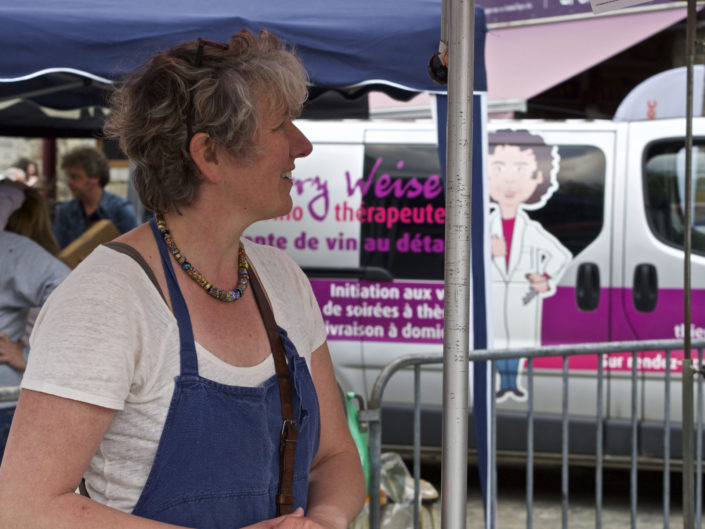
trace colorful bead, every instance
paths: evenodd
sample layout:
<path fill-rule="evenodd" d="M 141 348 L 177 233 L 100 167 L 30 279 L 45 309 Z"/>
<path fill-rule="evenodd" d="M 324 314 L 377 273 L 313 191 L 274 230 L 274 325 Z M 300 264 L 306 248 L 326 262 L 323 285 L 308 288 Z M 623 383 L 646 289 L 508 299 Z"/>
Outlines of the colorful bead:
<path fill-rule="evenodd" d="M 221 301 L 228 302 L 234 301 L 242 297 L 249 283 L 249 266 L 243 244 L 240 242 L 238 254 L 238 271 L 239 275 L 238 286 L 231 290 L 227 291 L 212 285 L 205 278 L 192 264 L 187 261 L 186 257 L 181 254 L 168 230 L 165 220 L 161 216 L 157 215 L 156 219 L 157 223 L 157 227 L 163 237 L 168 249 L 178 263 L 194 281 L 198 284 L 210 295 Z"/>

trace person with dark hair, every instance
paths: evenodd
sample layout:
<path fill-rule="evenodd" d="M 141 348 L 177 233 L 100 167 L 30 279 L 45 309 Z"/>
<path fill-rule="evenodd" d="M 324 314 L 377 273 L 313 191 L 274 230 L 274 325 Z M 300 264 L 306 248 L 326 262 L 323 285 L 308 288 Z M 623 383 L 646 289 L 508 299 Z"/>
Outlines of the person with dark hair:
<path fill-rule="evenodd" d="M 102 219 L 109 219 L 122 234 L 138 226 L 133 204 L 125 198 L 106 191 L 105 188 L 110 180 L 109 162 L 103 153 L 93 147 L 79 147 L 69 152 L 63 157 L 61 165 L 67 176 L 67 184 L 74 198 L 57 206 L 54 219 L 54 234 L 60 247 L 64 248 L 83 233 L 96 221 Z"/>
<path fill-rule="evenodd" d="M 502 349 L 516 347 L 537 347 L 541 345 L 542 306 L 544 298 L 555 295 L 557 285 L 572 257 L 568 249 L 539 223 L 531 219 L 525 211 L 541 208 L 558 187 L 557 174 L 559 163 L 557 148 L 547 145 L 541 137 L 524 130 L 501 130 L 490 134 L 488 187 L 493 209 L 488 222 L 491 233 L 494 347 Z M 519 358 L 497 361 L 500 381 L 496 396 L 500 399 L 508 398 L 525 399 L 527 394 L 518 385 Z"/>
<path fill-rule="evenodd" d="M 116 139 L 136 167 L 134 183 L 144 206 L 156 213 L 152 220 L 92 252 L 59 287 L 43 309 L 32 336 L 32 349 L 4 462 L 0 468 L 0 527 L 93 529 L 190 527 L 202 529 L 268 528 L 291 529 L 345 529 L 364 505 L 365 485 L 360 459 L 346 422 L 327 345 L 325 324 L 310 284 L 301 269 L 281 250 L 249 241 L 242 234 L 255 221 L 286 215 L 292 209 L 292 171 L 297 160 L 310 154 L 312 145 L 293 122 L 308 94 L 306 73 L 298 57 L 270 33 L 241 31 L 224 44 L 204 39 L 182 43 L 153 57 L 114 92 L 105 134 Z M 84 477 L 86 496 L 73 493 Z"/>

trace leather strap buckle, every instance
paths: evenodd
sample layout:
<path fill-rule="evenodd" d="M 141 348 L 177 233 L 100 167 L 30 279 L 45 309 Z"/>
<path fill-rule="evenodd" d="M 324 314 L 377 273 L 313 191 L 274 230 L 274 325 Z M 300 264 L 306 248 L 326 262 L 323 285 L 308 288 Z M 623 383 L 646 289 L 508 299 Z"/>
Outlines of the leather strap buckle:
<path fill-rule="evenodd" d="M 293 443 L 297 442 L 297 435 L 298 433 L 296 420 L 288 418 L 282 420 L 282 426 L 280 436 L 281 441 L 286 443 L 293 442 Z"/>

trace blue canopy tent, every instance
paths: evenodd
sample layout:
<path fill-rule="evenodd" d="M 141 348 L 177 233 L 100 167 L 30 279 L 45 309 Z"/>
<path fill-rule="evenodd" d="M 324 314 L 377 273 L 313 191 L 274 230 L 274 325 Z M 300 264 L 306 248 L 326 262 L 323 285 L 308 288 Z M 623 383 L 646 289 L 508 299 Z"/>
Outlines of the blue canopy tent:
<path fill-rule="evenodd" d="M 99 133 L 107 98 L 112 85 L 154 53 L 182 41 L 202 37 L 222 41 L 242 28 L 271 30 L 297 49 L 312 79 L 311 100 L 332 90 L 352 99 L 375 89 L 401 100 L 423 91 L 439 94 L 443 110 L 445 88 L 431 80 L 426 66 L 438 51 L 443 17 L 450 18 L 441 0 L 356 0 L 350 3 L 326 0 L 246 2 L 235 0 L 203 0 L 196 2 L 177 0 L 104 0 L 98 3 L 85 0 L 24 0 L 0 6 L 3 28 L 0 37 L 0 135 L 45 137 L 92 136 Z M 487 92 L 484 53 L 486 27 L 483 11 L 478 7 L 470 18 L 457 16 L 451 25 L 473 20 L 460 28 L 474 39 L 473 59 L 449 61 L 457 66 L 448 86 L 468 71 L 469 91 Z M 453 179 L 462 178 L 473 189 L 473 219 L 483 212 L 482 139 L 485 111 L 477 106 L 475 112 L 462 112 L 474 120 L 461 126 L 474 130 L 472 164 L 472 178 L 453 163 L 447 167 Z M 473 315 L 485 315 L 484 300 L 477 292 L 483 277 L 483 237 L 475 237 L 472 242 L 474 290 Z M 474 370 L 474 411 L 486 406 L 486 368 L 478 365 Z M 486 456 L 485 433 L 487 415 L 475 413 L 480 457 Z M 487 347 L 486 322 L 474 322 L 472 341 L 475 348 Z M 441 160 L 446 160 L 445 124 L 439 126 Z M 458 6 L 473 13 L 474 2 Z M 460 244 L 461 253 L 468 254 L 470 249 Z M 449 120 L 448 130 L 455 131 L 453 120 Z M 486 463 L 480 470 L 484 478 L 487 474 Z M 446 302 L 446 311 L 453 310 L 452 303 Z M 469 227 L 470 218 L 459 220 Z"/>
<path fill-rule="evenodd" d="M 0 36 L 0 125 L 0 134 L 36 136 L 90 136 L 98 130 L 102 121 L 101 109 L 112 84 L 157 51 L 181 41 L 201 37 L 222 41 L 241 28 L 270 29 L 287 42 L 295 45 L 307 68 L 312 81 L 311 98 L 333 89 L 351 99 L 371 90 L 380 90 L 398 99 L 408 98 L 421 91 L 441 93 L 445 88 L 433 82 L 427 73 L 428 60 L 437 52 L 441 25 L 441 0 L 415 0 L 335 2 L 316 0 L 294 3 L 277 0 L 262 2 L 215 0 L 192 2 L 165 0 L 152 1 L 106 0 L 98 4 L 85 0 L 26 0 L 0 6 L 3 29 Z M 486 91 L 484 59 L 485 18 L 478 15 L 475 31 L 475 89 Z M 48 113 L 46 108 L 57 110 L 83 110 L 70 117 L 65 113 Z"/>

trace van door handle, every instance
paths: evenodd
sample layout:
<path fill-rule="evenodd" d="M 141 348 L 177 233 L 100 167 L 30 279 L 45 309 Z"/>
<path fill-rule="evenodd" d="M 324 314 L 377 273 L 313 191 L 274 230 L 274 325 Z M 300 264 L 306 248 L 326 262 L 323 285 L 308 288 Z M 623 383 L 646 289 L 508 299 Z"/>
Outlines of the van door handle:
<path fill-rule="evenodd" d="M 633 290 L 633 300 L 635 308 L 641 312 L 651 312 L 656 308 L 658 297 L 658 284 L 656 267 L 652 264 L 645 264 L 643 263 L 636 266 L 634 271 Z"/>
<path fill-rule="evenodd" d="M 593 311 L 597 309 L 600 299 L 600 279 L 599 268 L 596 263 L 588 262 L 580 264 L 577 274 L 576 297 L 576 302 L 579 308 L 584 311 Z"/>

